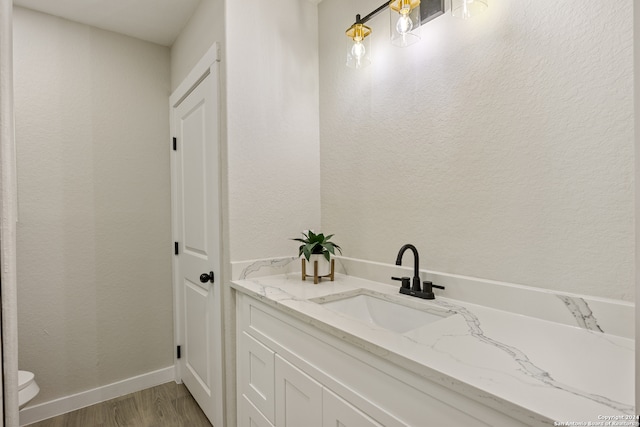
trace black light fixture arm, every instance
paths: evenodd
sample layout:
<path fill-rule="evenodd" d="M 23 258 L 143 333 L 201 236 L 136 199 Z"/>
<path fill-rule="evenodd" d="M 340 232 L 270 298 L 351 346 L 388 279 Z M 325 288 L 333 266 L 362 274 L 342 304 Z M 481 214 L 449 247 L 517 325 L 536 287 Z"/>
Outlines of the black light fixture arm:
<path fill-rule="evenodd" d="M 362 18 L 360 18 L 360 14 L 356 15 L 356 24 L 363 24 L 367 22 L 376 16 L 389 7 L 389 3 L 388 1 L 379 6 L 379 7 Z"/>

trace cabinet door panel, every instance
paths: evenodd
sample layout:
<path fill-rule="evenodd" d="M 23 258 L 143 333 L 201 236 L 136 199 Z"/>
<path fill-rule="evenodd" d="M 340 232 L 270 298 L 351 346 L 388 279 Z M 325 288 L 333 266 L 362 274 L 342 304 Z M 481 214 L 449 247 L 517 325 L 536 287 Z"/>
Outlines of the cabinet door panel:
<path fill-rule="evenodd" d="M 380 424 L 327 389 L 323 389 L 323 427 L 384 427 Z"/>
<path fill-rule="evenodd" d="M 238 423 L 240 427 L 274 427 L 264 416 L 248 399 L 244 394 L 239 404 L 240 411 L 239 409 Z"/>
<path fill-rule="evenodd" d="M 322 385 L 277 355 L 275 359 L 276 403 L 276 427 L 322 427 Z"/>
<path fill-rule="evenodd" d="M 240 386 L 240 393 L 246 396 L 265 417 L 272 423 L 274 422 L 274 352 L 249 335 L 244 331 L 241 336 L 240 351 L 240 378 L 238 379 Z"/>

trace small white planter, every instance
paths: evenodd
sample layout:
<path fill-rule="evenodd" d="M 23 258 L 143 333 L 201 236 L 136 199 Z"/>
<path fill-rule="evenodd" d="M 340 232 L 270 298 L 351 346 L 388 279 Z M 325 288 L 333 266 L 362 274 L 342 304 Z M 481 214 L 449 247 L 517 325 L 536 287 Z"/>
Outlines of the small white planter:
<path fill-rule="evenodd" d="M 330 262 L 326 260 L 323 254 L 311 254 L 309 261 L 307 263 L 306 271 L 308 275 L 314 275 L 314 261 L 318 261 L 318 276 L 324 276 L 329 275 L 331 271 L 330 266 Z"/>

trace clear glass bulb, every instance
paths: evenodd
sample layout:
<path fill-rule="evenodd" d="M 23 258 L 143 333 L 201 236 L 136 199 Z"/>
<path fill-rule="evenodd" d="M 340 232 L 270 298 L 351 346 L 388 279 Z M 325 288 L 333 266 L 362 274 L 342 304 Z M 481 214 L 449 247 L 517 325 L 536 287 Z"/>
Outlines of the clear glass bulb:
<path fill-rule="evenodd" d="M 400 34 L 406 34 L 412 31 L 413 27 L 413 23 L 408 15 L 401 15 L 396 24 L 396 31 Z"/>
<path fill-rule="evenodd" d="M 359 60 L 365 56 L 366 50 L 364 46 L 360 41 L 356 41 L 351 49 L 351 55 L 359 61 Z"/>

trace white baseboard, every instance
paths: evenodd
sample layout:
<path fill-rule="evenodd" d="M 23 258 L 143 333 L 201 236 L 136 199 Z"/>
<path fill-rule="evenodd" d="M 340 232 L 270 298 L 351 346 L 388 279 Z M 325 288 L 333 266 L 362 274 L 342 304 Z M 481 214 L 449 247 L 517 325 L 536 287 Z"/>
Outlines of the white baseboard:
<path fill-rule="evenodd" d="M 89 406 L 98 403 L 124 395 L 142 390 L 172 381 L 175 381 L 175 369 L 173 365 L 165 368 L 133 377 L 100 387 L 32 406 L 28 406 L 20 410 L 20 425 L 23 426 Z"/>

